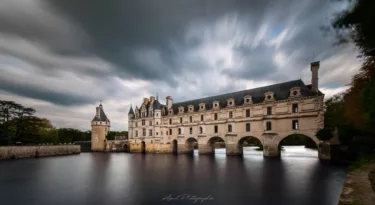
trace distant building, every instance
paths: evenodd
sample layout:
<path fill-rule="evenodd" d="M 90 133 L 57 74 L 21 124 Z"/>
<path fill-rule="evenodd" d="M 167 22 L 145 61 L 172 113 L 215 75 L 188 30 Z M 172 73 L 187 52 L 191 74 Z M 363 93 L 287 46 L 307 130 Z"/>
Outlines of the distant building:
<path fill-rule="evenodd" d="M 129 147 L 131 152 L 182 153 L 192 153 L 195 141 L 198 143 L 198 154 L 208 154 L 214 152 L 214 142 L 218 137 L 225 141 L 227 155 L 235 155 L 242 154 L 242 143 L 249 137 L 254 137 L 260 140 L 264 148 L 264 156 L 280 156 L 279 142 L 288 136 L 295 134 L 300 134 L 311 137 L 318 145 L 319 141 L 314 135 L 324 124 L 323 106 L 324 94 L 318 90 L 318 78 L 319 62 L 315 62 L 310 64 L 312 76 L 310 85 L 305 85 L 302 80 L 297 80 L 251 89 L 204 98 L 174 103 L 171 96 L 166 96 L 166 105 L 162 105 L 156 97 L 145 98 L 140 107 L 136 106 L 134 111 L 131 106 L 128 115 L 128 125 Z"/>

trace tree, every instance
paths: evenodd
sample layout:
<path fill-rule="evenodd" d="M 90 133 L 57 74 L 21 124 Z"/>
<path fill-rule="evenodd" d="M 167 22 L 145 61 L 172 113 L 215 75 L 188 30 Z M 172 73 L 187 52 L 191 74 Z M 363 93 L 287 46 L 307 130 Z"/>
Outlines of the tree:
<path fill-rule="evenodd" d="M 345 114 L 349 124 L 353 125 L 357 129 L 375 134 L 375 127 L 373 126 L 375 123 L 375 47 L 375 11 L 375 1 L 371 0 L 346 0 L 351 3 L 348 9 L 339 14 L 333 23 L 333 27 L 336 28 L 340 42 L 351 42 L 351 39 L 359 49 L 361 53 L 360 57 L 362 58 L 364 62 L 358 74 L 353 77 L 351 83 L 351 87 L 345 95 Z"/>

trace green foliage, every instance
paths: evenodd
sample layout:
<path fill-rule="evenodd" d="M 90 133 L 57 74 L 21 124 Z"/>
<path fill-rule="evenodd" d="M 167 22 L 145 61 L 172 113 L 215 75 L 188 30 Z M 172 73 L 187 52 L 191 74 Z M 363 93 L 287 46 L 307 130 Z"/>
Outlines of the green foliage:
<path fill-rule="evenodd" d="M 0 101 L 0 145 L 13 145 L 19 142 L 25 145 L 33 145 L 43 143 L 51 143 L 55 144 L 64 143 L 72 143 L 75 141 L 87 141 L 91 140 L 91 131 L 86 131 L 84 132 L 76 129 L 68 128 L 64 128 L 56 129 L 48 119 L 35 117 L 35 109 L 25 107 L 12 101 Z"/>

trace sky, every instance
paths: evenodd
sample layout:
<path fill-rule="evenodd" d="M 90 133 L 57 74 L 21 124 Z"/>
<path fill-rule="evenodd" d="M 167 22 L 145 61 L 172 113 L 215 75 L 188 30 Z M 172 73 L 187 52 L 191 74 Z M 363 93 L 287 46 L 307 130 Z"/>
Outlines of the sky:
<path fill-rule="evenodd" d="M 319 80 L 319 88 L 327 98 L 346 90 L 351 78 L 359 69 L 361 61 L 357 57 L 359 52 L 352 44 L 336 45 L 336 39 L 333 30 L 329 26 L 336 14 L 347 7 L 346 2 L 321 0 L 141 0 L 134 1 L 114 0 L 76 0 L 72 1 L 50 0 L 1 0 L 0 8 L 0 100 L 12 100 L 25 106 L 35 108 L 37 116 L 48 118 L 58 128 L 67 127 L 85 130 L 91 129 L 90 122 L 95 114 L 95 107 L 102 103 L 105 113 L 111 121 L 111 130 L 127 130 L 127 115 L 131 104 L 140 106 L 144 97 L 157 96 L 164 105 L 166 96 L 172 96 L 174 102 L 182 101 L 253 88 L 302 78 L 306 85 L 311 83 L 310 62 L 320 61 Z"/>

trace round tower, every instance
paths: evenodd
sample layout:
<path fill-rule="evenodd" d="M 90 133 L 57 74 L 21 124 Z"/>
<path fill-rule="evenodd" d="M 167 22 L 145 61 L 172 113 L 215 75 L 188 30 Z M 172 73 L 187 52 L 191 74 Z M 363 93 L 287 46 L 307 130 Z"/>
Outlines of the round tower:
<path fill-rule="evenodd" d="M 103 151 L 105 150 L 106 138 L 107 133 L 110 131 L 110 122 L 106 115 L 105 115 L 102 104 L 100 104 L 96 109 L 96 114 L 92 121 L 91 122 L 92 131 L 91 140 L 91 150 L 94 151 Z"/>

